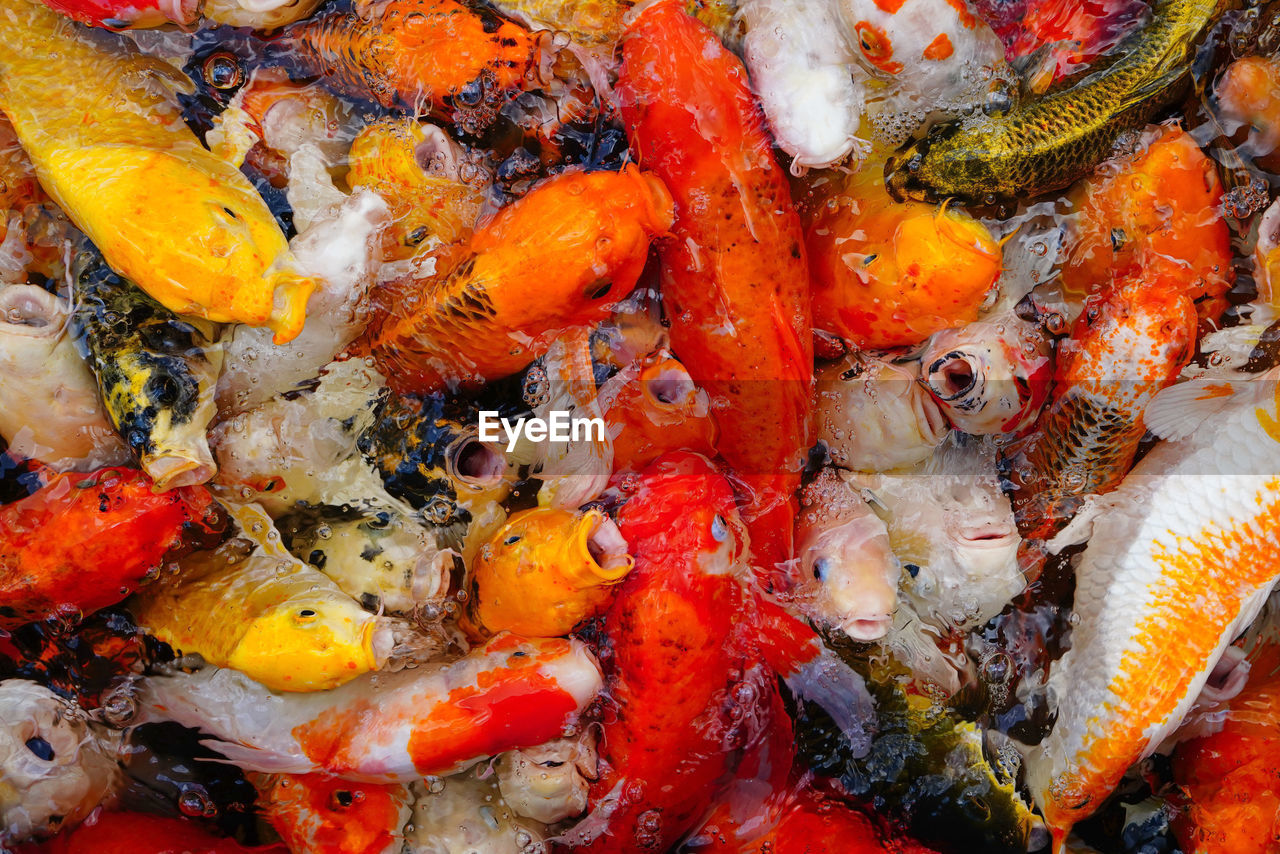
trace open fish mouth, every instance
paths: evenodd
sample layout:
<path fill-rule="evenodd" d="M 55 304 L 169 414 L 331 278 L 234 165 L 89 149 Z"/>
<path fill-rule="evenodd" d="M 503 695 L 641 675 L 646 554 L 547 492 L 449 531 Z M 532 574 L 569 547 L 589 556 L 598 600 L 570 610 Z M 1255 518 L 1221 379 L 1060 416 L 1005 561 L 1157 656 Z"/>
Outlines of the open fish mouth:
<path fill-rule="evenodd" d="M 500 482 L 507 467 L 506 458 L 498 448 L 480 442 L 478 436 L 470 432 L 453 443 L 447 456 L 448 472 L 452 479 L 460 483 L 479 488 L 489 488 Z"/>
<path fill-rule="evenodd" d="M 628 545 L 616 523 L 607 515 L 597 512 L 591 512 L 584 517 L 583 524 L 585 549 L 594 567 L 594 571 L 604 580 L 608 582 L 620 581 L 633 567 L 634 559 L 628 554 Z"/>
<path fill-rule="evenodd" d="M 966 547 L 986 548 L 991 549 L 1006 548 L 1017 543 L 1019 539 L 1019 534 L 1014 526 L 990 523 L 982 525 L 961 528 L 956 531 L 955 538 L 962 545 Z"/>
<path fill-rule="evenodd" d="M 842 620 L 839 624 L 838 628 L 851 639 L 859 641 L 874 641 L 883 638 L 888 632 L 892 625 L 892 615 L 886 615 L 872 618 L 862 617 L 853 617 Z"/>

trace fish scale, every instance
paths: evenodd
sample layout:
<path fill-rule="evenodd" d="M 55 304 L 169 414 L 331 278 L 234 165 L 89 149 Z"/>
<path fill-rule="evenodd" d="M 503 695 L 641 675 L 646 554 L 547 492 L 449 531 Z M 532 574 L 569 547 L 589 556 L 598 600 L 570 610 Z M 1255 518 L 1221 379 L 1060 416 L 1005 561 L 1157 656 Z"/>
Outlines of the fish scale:
<path fill-rule="evenodd" d="M 1052 733 L 1028 757 L 1028 782 L 1060 847 L 1073 824 L 1096 810 L 1132 764 L 1151 753 L 1181 723 L 1229 642 L 1253 619 L 1276 580 L 1280 548 L 1280 443 L 1267 432 L 1268 420 L 1276 417 L 1275 370 L 1264 381 L 1236 391 L 1230 409 L 1203 422 L 1186 440 L 1165 442 L 1150 453 L 1112 494 L 1098 500 L 1089 545 L 1077 570 L 1071 648 L 1051 669 L 1049 687 L 1059 711 Z M 1195 399 L 1176 386 L 1178 405 L 1194 410 L 1216 396 L 1212 391 Z M 1155 423 L 1167 424 L 1169 405 Z"/>

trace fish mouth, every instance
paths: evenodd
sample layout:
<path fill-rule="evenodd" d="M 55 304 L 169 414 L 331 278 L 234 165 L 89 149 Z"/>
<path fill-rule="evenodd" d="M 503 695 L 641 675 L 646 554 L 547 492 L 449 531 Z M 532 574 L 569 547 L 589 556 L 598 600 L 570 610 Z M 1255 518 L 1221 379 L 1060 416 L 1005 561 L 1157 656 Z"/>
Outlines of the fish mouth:
<path fill-rule="evenodd" d="M 1009 525 L 994 523 L 988 523 L 982 525 L 959 528 L 956 533 L 956 538 L 959 543 L 967 547 L 994 549 L 1006 548 L 1019 540 L 1019 536 L 1015 528 Z"/>
<path fill-rule="evenodd" d="M 203 447 L 192 448 L 190 454 L 169 453 L 146 456 L 142 461 L 143 468 L 152 479 L 157 489 L 161 492 L 176 488 L 204 484 L 213 478 L 218 470 L 206 443 Z"/>
<path fill-rule="evenodd" d="M 380 670 L 387 662 L 395 646 L 394 630 L 381 620 L 371 618 L 365 627 L 362 642 L 362 646 L 371 670 Z"/>
<path fill-rule="evenodd" d="M 892 624 L 892 616 L 872 617 L 848 618 L 839 622 L 838 628 L 851 639 L 866 642 L 878 640 L 884 637 L 888 632 Z"/>
<path fill-rule="evenodd" d="M 658 409 L 679 410 L 695 403 L 698 389 L 692 378 L 682 364 L 672 359 L 666 359 L 661 362 L 645 370 L 641 377 L 643 392 L 649 404 Z"/>
<path fill-rule="evenodd" d="M 921 394 L 917 392 L 914 396 L 913 406 L 916 422 L 924 440 L 934 445 L 940 444 L 945 438 L 950 429 L 948 420 L 932 396 L 928 394 Z"/>
<path fill-rule="evenodd" d="M 634 566 L 634 559 L 628 552 L 628 544 L 617 525 L 609 516 L 598 510 L 593 510 L 586 513 L 579 525 L 578 534 L 583 552 L 587 557 L 587 562 L 592 574 L 606 583 L 615 583 L 622 580 Z"/>
<path fill-rule="evenodd" d="M 56 297 L 38 286 L 30 285 L 8 285 L 0 289 L 0 326 L 6 327 L 6 333 L 38 338 L 57 336 L 65 322 L 65 315 Z"/>
<path fill-rule="evenodd" d="M 979 381 L 983 367 L 978 359 L 957 350 L 950 352 L 934 361 L 928 366 L 925 382 L 928 387 L 939 400 L 946 402 L 955 401 L 973 392 Z"/>
<path fill-rule="evenodd" d="M 498 448 L 482 443 L 477 435 L 469 433 L 453 442 L 446 455 L 446 470 L 449 477 L 456 482 L 479 488 L 487 488 L 497 485 L 502 479 L 507 467 L 505 456 Z"/>

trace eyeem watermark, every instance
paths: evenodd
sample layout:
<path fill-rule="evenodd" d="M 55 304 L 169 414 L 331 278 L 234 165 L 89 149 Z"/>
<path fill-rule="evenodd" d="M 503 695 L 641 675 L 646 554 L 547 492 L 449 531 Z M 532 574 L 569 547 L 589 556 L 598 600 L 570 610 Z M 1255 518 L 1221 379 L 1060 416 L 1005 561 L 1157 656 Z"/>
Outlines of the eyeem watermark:
<path fill-rule="evenodd" d="M 522 435 L 531 442 L 603 441 L 606 435 L 605 422 L 600 418 L 574 418 L 566 411 L 558 410 L 550 412 L 550 417 L 545 419 L 537 417 L 519 419 L 513 422 L 504 417 L 500 417 L 498 411 L 480 410 L 479 415 L 479 438 L 481 442 L 501 442 L 500 430 L 505 433 L 507 440 L 507 453 L 512 452 Z"/>

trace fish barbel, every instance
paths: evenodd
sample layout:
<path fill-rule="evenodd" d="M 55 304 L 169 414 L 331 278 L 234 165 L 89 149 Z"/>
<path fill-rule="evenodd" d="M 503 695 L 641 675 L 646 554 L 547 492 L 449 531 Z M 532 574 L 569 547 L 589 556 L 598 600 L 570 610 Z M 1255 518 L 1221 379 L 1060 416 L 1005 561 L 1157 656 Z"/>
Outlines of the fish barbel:
<path fill-rule="evenodd" d="M 1054 542 L 1055 547 L 1074 542 L 1092 525 L 1088 547 L 1077 570 L 1071 648 L 1050 670 L 1049 695 L 1057 698 L 1058 716 L 1052 732 L 1027 756 L 1028 784 L 1061 851 L 1070 827 L 1096 810 L 1132 764 L 1150 754 L 1182 722 L 1230 641 L 1256 616 L 1280 572 L 1280 394 L 1276 394 L 1280 368 L 1253 379 L 1200 378 L 1165 390 L 1148 406 L 1144 416 L 1149 429 L 1167 439 L 1143 459 L 1116 490 L 1086 506 Z"/>
<path fill-rule="evenodd" d="M 1034 196 L 1071 185 L 1108 155 L 1121 131 L 1139 127 L 1176 98 L 1190 66 L 1195 42 L 1225 7 L 1225 0 L 1155 0 L 1148 24 L 1118 48 L 1119 58 L 1104 69 L 1004 115 L 936 126 L 926 138 L 911 143 L 886 162 L 886 183 L 893 197 L 932 200 L 953 197 L 977 200 Z"/>

